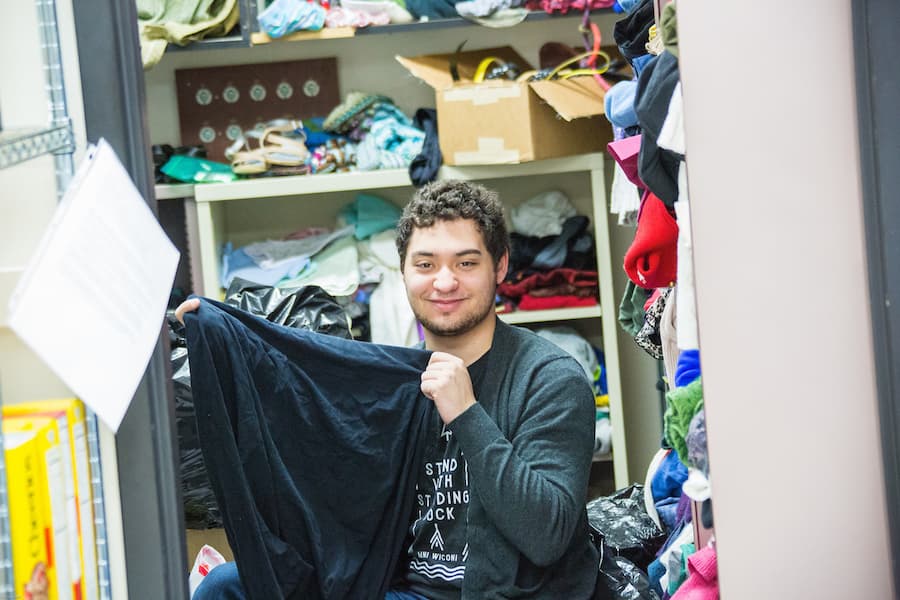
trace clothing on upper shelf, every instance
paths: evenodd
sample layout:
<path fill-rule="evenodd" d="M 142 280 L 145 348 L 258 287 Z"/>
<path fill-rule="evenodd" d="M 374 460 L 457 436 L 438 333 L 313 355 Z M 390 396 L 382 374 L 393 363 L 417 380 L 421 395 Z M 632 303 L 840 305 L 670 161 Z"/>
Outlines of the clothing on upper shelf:
<path fill-rule="evenodd" d="M 237 0 L 226 0 L 219 2 L 211 2 L 200 0 L 183 0 L 175 3 L 165 0 L 137 0 L 137 10 L 142 62 L 145 69 L 149 69 L 160 61 L 169 42 L 181 45 L 206 37 L 219 37 L 228 34 L 237 24 L 240 17 Z"/>
<path fill-rule="evenodd" d="M 416 112 L 413 119 L 414 126 L 425 131 L 425 136 L 421 152 L 410 162 L 409 171 L 411 181 L 417 188 L 436 179 L 443 160 L 439 145 L 439 136 L 437 126 L 437 115 L 435 109 L 427 108 L 419 108 Z"/>

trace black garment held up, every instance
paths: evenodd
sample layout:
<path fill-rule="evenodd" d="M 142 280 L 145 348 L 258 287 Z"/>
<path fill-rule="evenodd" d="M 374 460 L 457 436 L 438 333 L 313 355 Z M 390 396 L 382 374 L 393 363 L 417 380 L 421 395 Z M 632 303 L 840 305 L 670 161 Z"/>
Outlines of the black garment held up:
<path fill-rule="evenodd" d="M 401 553 L 411 513 L 421 443 L 433 406 L 419 391 L 420 377 L 431 354 L 421 350 L 368 344 L 275 325 L 221 303 L 203 298 L 199 310 L 184 316 L 201 448 L 246 594 L 253 600 L 294 599 L 353 600 L 383 598 Z"/>

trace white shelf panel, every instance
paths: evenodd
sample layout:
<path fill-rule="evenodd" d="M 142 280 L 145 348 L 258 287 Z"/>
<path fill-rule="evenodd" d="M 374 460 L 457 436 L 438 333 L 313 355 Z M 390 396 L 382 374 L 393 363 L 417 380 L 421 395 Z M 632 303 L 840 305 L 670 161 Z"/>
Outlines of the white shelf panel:
<path fill-rule="evenodd" d="M 453 179 L 476 180 L 517 177 L 590 171 L 603 168 L 604 155 L 600 153 L 591 153 L 579 155 L 513 164 L 458 166 L 443 166 L 439 173 L 439 179 Z"/>
<path fill-rule="evenodd" d="M 508 313 L 500 313 L 499 317 L 508 324 L 522 324 L 572 320 L 594 318 L 598 318 L 602 316 L 602 311 L 600 305 L 594 306 L 528 311 L 516 311 Z"/>
<path fill-rule="evenodd" d="M 253 198 L 257 199 L 348 191 L 410 186 L 411 182 L 406 169 L 386 169 L 374 171 L 311 175 L 306 175 L 249 179 L 227 183 L 213 183 L 198 185 L 194 188 L 196 202 L 212 202 Z"/>
<path fill-rule="evenodd" d="M 373 171 L 315 175 L 307 175 L 250 179 L 227 183 L 211 183 L 194 186 L 194 196 L 198 202 L 214 202 L 231 200 L 269 198 L 411 186 L 407 169 L 387 169 Z M 603 168 L 603 153 L 592 153 L 581 155 L 515 164 L 463 166 L 443 166 L 438 174 L 439 179 L 455 179 L 478 180 L 590 171 Z M 157 186 L 157 198 L 162 199 L 161 192 L 168 197 L 183 197 L 186 190 L 181 189 L 176 192 L 167 188 L 183 186 Z"/>
<path fill-rule="evenodd" d="M 178 184 L 156 184 L 154 187 L 155 196 L 157 200 L 175 199 L 193 197 L 194 195 L 194 184 L 184 183 Z"/>

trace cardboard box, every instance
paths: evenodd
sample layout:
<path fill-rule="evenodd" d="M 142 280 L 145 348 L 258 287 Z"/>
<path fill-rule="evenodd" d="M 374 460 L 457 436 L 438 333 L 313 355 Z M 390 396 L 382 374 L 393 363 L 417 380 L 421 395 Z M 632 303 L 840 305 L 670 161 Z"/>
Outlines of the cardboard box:
<path fill-rule="evenodd" d="M 67 489 L 68 516 L 74 520 L 73 528 L 77 531 L 77 538 L 70 536 L 76 546 L 71 549 L 73 561 L 73 583 L 81 582 L 80 591 L 77 587 L 75 591 L 76 598 L 94 599 L 99 598 L 98 566 L 96 552 L 96 539 L 94 525 L 93 500 L 84 405 L 80 400 L 71 398 L 42 400 L 3 406 L 4 418 L 19 417 L 32 417 L 57 419 L 62 445 L 68 447 L 70 462 L 67 469 L 64 460 L 64 471 L 71 472 L 74 483 L 73 496 Z"/>
<path fill-rule="evenodd" d="M 517 163 L 602 150 L 611 137 L 611 126 L 604 116 L 604 92 L 591 75 L 565 80 L 527 82 L 492 80 L 474 84 L 473 77 L 481 59 L 495 57 L 520 66 L 523 71 L 534 68 L 509 46 L 457 53 L 396 58 L 409 72 L 435 89 L 440 146 L 445 164 L 458 165 Z M 460 79 L 453 81 L 450 65 L 455 64 Z"/>

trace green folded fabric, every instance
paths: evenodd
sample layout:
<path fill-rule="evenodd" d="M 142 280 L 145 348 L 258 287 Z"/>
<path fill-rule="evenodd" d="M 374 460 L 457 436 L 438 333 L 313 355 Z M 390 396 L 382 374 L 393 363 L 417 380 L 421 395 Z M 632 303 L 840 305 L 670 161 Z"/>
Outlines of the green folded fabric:
<path fill-rule="evenodd" d="M 666 410 L 664 416 L 664 431 L 666 439 L 671 447 L 677 451 L 680 461 L 687 466 L 687 447 L 685 439 L 692 419 L 703 405 L 702 377 L 699 377 L 689 385 L 675 388 L 666 394 Z"/>
<path fill-rule="evenodd" d="M 167 43 L 175 43 L 181 45 L 207 37 L 221 37 L 230 32 L 239 21 L 239 8 L 236 0 L 136 0 L 143 66 L 147 69 L 158 63 L 164 53 Z"/>

